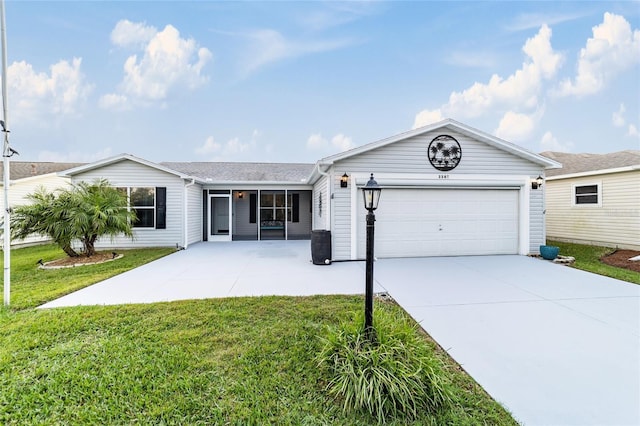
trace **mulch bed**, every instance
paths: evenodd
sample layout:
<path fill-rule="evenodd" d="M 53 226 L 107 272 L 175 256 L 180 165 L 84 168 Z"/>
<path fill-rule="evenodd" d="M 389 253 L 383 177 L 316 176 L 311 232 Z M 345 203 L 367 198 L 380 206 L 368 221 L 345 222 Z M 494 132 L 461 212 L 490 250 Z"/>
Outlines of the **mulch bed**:
<path fill-rule="evenodd" d="M 640 272 L 640 261 L 630 261 L 629 259 L 636 256 L 640 255 L 640 251 L 630 250 L 620 250 L 620 249 L 610 254 L 602 257 L 601 261 L 606 264 L 617 267 L 627 269 L 638 272 Z"/>
<path fill-rule="evenodd" d="M 113 252 L 98 252 L 90 257 L 83 255 L 78 256 L 80 257 L 67 257 L 59 259 L 45 263 L 46 267 L 65 267 L 80 266 L 90 264 L 102 263 L 104 262 L 113 260 L 114 258 Z"/>

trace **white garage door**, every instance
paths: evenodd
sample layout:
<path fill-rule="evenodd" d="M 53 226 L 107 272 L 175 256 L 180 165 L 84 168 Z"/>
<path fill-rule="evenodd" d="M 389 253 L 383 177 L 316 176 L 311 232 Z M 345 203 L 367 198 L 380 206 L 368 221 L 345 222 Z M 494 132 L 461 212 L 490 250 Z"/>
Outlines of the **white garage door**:
<path fill-rule="evenodd" d="M 376 211 L 375 242 L 374 249 L 376 257 L 446 256 L 502 254 L 518 254 L 518 204 L 519 192 L 515 189 L 392 189 L 384 188 L 382 192 L 379 206 Z M 366 254 L 365 223 L 366 211 L 363 206 L 361 193 L 358 198 L 359 203 L 358 222 L 358 258 L 364 258 Z"/>

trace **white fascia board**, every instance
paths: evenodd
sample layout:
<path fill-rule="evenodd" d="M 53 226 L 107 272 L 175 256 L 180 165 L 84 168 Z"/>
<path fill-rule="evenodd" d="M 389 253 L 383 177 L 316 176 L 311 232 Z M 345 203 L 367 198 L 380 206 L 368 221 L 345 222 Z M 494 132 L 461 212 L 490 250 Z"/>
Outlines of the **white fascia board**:
<path fill-rule="evenodd" d="M 567 179 L 594 176 L 608 174 L 627 172 L 638 170 L 640 170 L 640 164 L 638 165 L 628 166 L 624 167 L 598 170 L 582 172 L 569 174 L 559 175 L 548 177 L 545 180 L 549 181 Z"/>

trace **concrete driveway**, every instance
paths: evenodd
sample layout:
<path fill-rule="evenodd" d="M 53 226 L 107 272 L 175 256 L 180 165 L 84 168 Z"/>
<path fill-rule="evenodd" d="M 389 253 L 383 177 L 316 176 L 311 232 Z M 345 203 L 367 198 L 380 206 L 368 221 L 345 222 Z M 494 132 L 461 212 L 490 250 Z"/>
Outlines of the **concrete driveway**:
<path fill-rule="evenodd" d="M 479 256 L 464 257 L 400 259 L 381 259 L 375 265 L 376 292 L 386 291 L 493 397 L 510 410 L 516 419 L 526 425 L 640 425 L 640 286 L 607 278 L 524 256 Z M 358 294 L 364 293 L 364 262 L 337 262 L 328 267 L 310 264 L 309 241 L 264 242 L 202 243 L 46 304 L 43 308 L 79 305 L 137 303 L 199 298 L 272 295 Z"/>
<path fill-rule="evenodd" d="M 397 302 L 495 399 L 504 405 L 518 421 L 528 425 L 640 425 L 640 286 L 596 275 L 537 259 L 521 256 L 477 256 L 463 257 L 408 259 L 385 259 L 376 263 L 376 278 Z"/>

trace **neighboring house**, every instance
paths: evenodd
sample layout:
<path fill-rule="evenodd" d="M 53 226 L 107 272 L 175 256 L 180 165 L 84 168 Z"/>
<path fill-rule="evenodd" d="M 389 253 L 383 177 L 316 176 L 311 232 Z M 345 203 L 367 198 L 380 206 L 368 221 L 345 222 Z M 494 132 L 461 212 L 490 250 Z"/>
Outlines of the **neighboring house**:
<path fill-rule="evenodd" d="M 43 187 L 50 192 L 70 184 L 70 178 L 59 176 L 58 172 L 81 165 L 82 163 L 29 162 L 11 161 L 9 167 L 10 175 L 9 198 L 9 204 L 12 208 L 29 203 L 25 196 L 34 192 L 40 187 Z M 47 238 L 39 236 L 31 236 L 23 240 L 12 240 L 11 245 L 23 245 L 47 241 Z M 0 211 L 4 212 L 4 194 L 0 198 Z M 0 162 L 0 176 L 3 176 L 3 164 Z M 0 187 L 4 192 L 4 182 L 0 180 Z M 1 244 L 5 244 L 3 240 Z"/>
<path fill-rule="evenodd" d="M 365 214 L 361 191 L 372 173 L 383 190 L 376 216 L 376 256 L 381 257 L 427 256 L 537 253 L 539 245 L 544 243 L 544 189 L 533 189 L 535 179 L 549 168 L 560 167 L 559 163 L 455 121 L 449 119 L 322 159 L 314 164 L 178 162 L 154 163 L 126 154 L 71 169 L 63 173 L 74 181 L 104 178 L 127 191 L 132 208 L 138 213 L 134 242 L 126 239 L 102 240 L 99 245 L 106 247 L 164 246 L 180 245 L 186 247 L 194 242 L 308 238 L 313 230 L 331 230 L 332 260 L 364 259 Z"/>
<path fill-rule="evenodd" d="M 607 154 L 573 154 L 557 152 L 545 152 L 540 154 L 563 164 L 563 168 L 547 172 L 546 189 L 546 215 L 547 239 L 640 250 L 640 150 L 629 150 Z"/>

